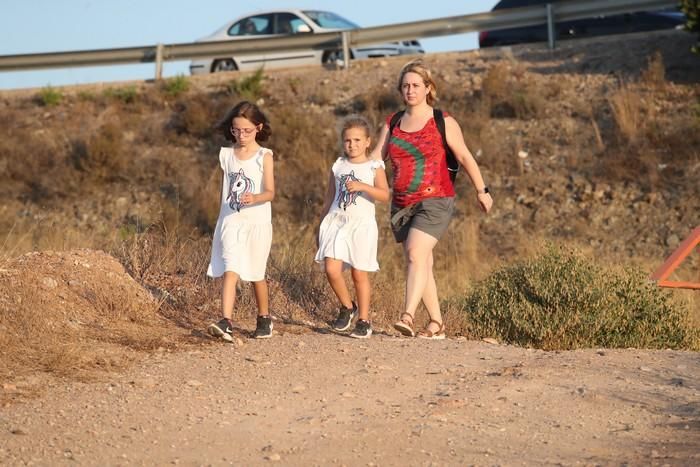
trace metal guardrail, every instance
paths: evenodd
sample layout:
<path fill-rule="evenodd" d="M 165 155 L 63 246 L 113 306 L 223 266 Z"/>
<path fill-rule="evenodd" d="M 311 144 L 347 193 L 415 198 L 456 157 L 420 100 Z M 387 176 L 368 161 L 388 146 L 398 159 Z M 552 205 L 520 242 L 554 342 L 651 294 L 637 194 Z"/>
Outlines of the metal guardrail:
<path fill-rule="evenodd" d="M 123 48 L 0 56 L 0 71 L 11 71 L 119 64 L 156 63 L 156 79 L 161 78 L 162 62 L 209 57 L 240 55 L 302 49 L 326 50 L 331 49 L 343 49 L 347 58 L 349 48 L 375 43 L 444 36 L 486 30 L 492 30 L 535 25 L 549 23 L 550 45 L 553 45 L 552 26 L 554 22 L 574 20 L 594 16 L 653 10 L 677 6 L 678 0 L 573 0 L 557 3 L 428 20 L 317 34 L 304 34 L 272 38 L 157 45 Z"/>

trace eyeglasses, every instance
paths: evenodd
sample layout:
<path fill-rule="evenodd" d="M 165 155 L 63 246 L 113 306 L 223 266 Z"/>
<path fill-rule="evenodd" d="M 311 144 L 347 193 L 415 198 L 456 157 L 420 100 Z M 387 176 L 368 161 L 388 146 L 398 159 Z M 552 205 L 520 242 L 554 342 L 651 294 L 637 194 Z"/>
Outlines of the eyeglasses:
<path fill-rule="evenodd" d="M 252 134 L 252 133 L 257 131 L 257 128 L 233 128 L 233 126 L 230 130 L 232 134 L 236 136 L 240 136 L 241 134 L 248 135 Z"/>

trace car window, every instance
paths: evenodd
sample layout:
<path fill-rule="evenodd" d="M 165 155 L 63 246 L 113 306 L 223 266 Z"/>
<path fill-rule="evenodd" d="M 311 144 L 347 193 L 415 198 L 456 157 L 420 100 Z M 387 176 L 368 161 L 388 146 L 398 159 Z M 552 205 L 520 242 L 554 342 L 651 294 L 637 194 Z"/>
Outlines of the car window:
<path fill-rule="evenodd" d="M 304 11 L 304 14 L 307 16 L 319 26 L 323 28 L 334 29 L 349 29 L 358 28 L 359 26 L 344 18 L 332 12 L 320 11 Z"/>
<path fill-rule="evenodd" d="M 271 26 L 271 19 L 270 15 L 260 15 L 258 16 L 253 16 L 245 18 L 237 22 L 229 29 L 228 34 L 231 36 L 237 36 L 260 35 L 270 34 Z"/>
<path fill-rule="evenodd" d="M 275 33 L 280 34 L 295 34 L 306 29 L 302 26 L 308 26 L 304 20 L 293 14 L 289 13 L 280 13 L 276 15 L 276 26 Z"/>

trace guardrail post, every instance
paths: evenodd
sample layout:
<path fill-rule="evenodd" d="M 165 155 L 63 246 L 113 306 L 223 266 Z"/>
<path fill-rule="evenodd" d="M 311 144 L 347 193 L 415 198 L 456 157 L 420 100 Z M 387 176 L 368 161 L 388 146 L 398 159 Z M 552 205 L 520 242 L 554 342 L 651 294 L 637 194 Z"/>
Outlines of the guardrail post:
<path fill-rule="evenodd" d="M 156 46 L 156 50 L 155 65 L 156 63 L 155 80 L 157 81 L 162 79 L 163 59 L 163 55 L 164 48 L 162 43 L 158 43 Z"/>
<path fill-rule="evenodd" d="M 342 45 L 344 61 L 344 68 L 345 70 L 349 69 L 350 58 L 349 41 L 348 37 L 349 33 L 348 31 L 344 31 L 341 33 L 342 37 Z"/>
<path fill-rule="evenodd" d="M 546 4 L 547 17 L 547 21 L 548 41 L 549 49 L 554 49 L 556 44 L 555 43 L 555 28 L 554 19 L 553 6 L 550 2 Z"/>

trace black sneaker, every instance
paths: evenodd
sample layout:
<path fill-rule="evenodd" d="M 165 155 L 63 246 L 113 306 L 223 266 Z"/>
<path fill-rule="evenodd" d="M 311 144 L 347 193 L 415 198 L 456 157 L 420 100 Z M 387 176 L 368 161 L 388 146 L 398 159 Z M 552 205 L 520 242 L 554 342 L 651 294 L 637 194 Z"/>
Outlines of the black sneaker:
<path fill-rule="evenodd" d="M 270 315 L 263 316 L 258 316 L 256 322 L 256 328 L 253 337 L 259 339 L 269 338 L 272 336 L 273 324 Z"/>
<path fill-rule="evenodd" d="M 355 316 L 357 311 L 357 305 L 353 302 L 351 303 L 353 304 L 352 308 L 346 308 L 343 306 L 340 307 L 338 316 L 336 320 L 332 323 L 332 329 L 337 332 L 342 332 L 347 331 L 350 327 Z"/>
<path fill-rule="evenodd" d="M 369 338 L 372 334 L 372 330 L 370 322 L 362 319 L 358 319 L 354 329 L 350 335 L 350 337 L 361 339 Z"/>
<path fill-rule="evenodd" d="M 226 318 L 222 318 L 219 322 L 211 324 L 208 326 L 207 330 L 209 334 L 215 337 L 219 337 L 227 341 L 232 342 L 233 340 L 232 334 L 233 330 L 231 320 Z"/>

